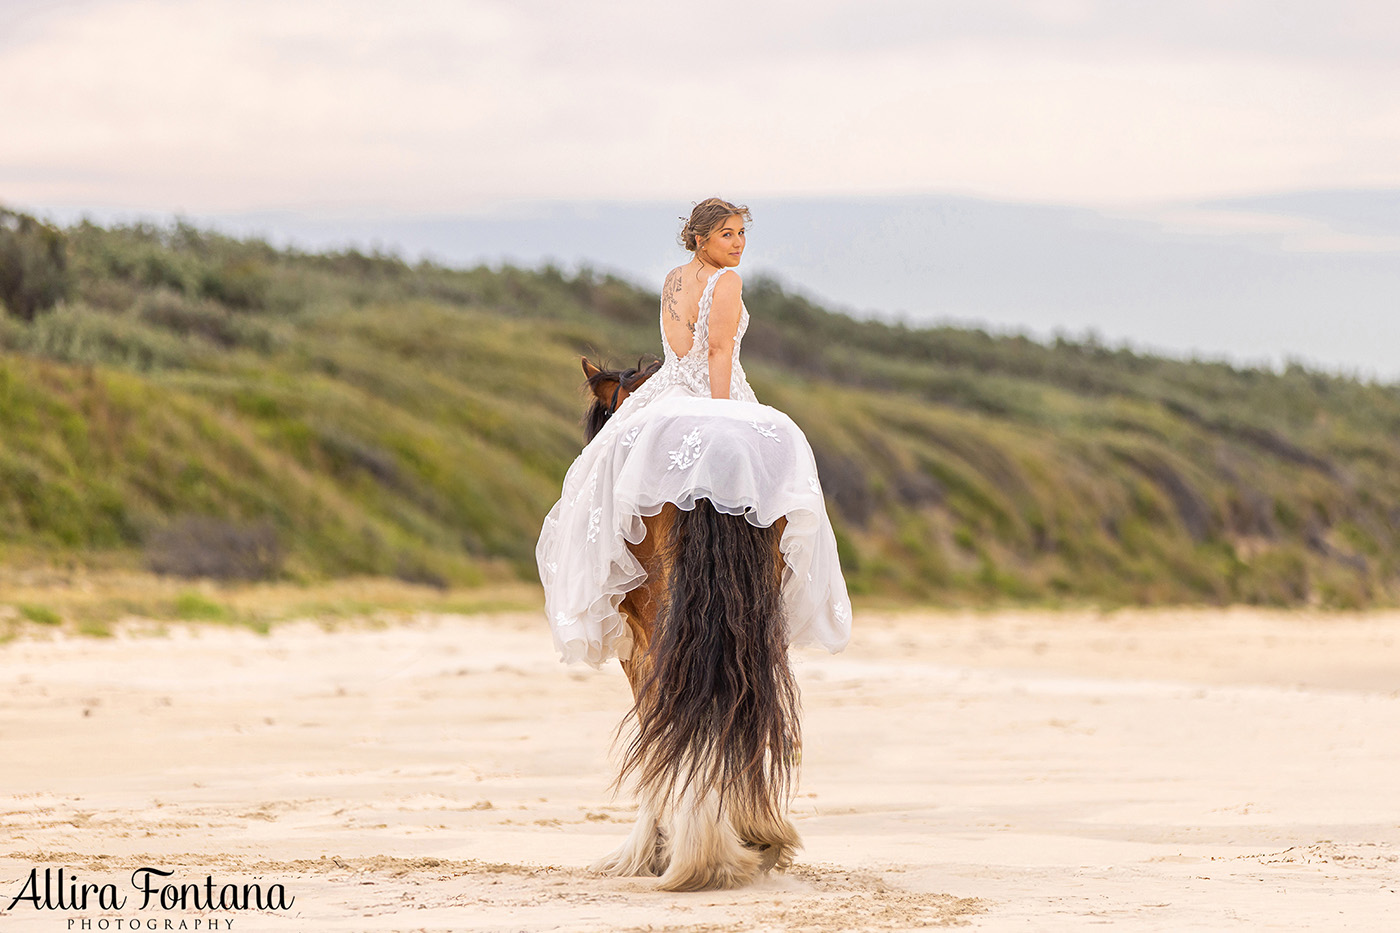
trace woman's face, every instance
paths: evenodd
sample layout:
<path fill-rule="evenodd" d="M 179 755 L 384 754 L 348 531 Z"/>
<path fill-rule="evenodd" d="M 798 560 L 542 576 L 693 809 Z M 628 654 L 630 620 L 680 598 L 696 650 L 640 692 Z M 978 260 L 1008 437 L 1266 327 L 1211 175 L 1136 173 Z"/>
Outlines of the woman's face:
<path fill-rule="evenodd" d="M 726 218 L 701 244 L 699 250 L 712 265 L 723 267 L 732 267 L 739 265 L 745 245 L 745 233 L 743 216 L 734 214 Z"/>

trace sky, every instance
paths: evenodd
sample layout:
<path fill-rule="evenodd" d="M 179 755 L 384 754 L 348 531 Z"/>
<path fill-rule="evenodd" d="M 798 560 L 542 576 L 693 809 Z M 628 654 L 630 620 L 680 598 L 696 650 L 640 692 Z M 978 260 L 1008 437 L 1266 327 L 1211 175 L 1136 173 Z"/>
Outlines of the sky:
<path fill-rule="evenodd" d="M 1000 206 L 1055 209 L 1114 228 L 1218 247 L 1225 268 L 1240 250 L 1271 251 L 1278 263 L 1332 268 L 1313 291 L 1335 287 L 1400 311 L 1400 283 L 1391 278 L 1400 235 L 1383 216 L 1400 182 L 1400 8 L 1390 0 L 1175 0 L 816 0 L 714 4 L 460 0 L 316 3 L 263 0 L 0 0 L 0 202 L 56 217 L 181 216 L 236 225 L 257 217 L 267 233 L 361 231 L 390 248 L 415 249 L 404 225 L 438 223 L 438 252 L 463 260 L 503 253 L 491 244 L 525 217 L 607 215 L 606 204 L 656 209 L 665 223 L 710 193 L 809 217 L 770 248 L 771 270 L 838 304 L 923 318 L 955 317 L 1039 332 L 1087 327 L 1180 351 L 1245 355 L 1250 348 L 1205 328 L 1144 331 L 1140 315 L 1075 313 L 1075 300 L 1039 301 L 1034 256 L 1055 254 L 1056 238 L 1001 250 L 998 230 L 1025 232 Z M 998 218 L 971 239 L 988 252 L 970 265 L 1024 281 L 1019 312 L 976 297 L 976 280 L 957 284 L 955 302 L 909 253 L 909 243 L 934 242 L 935 202 Z M 558 258 L 650 276 L 653 268 L 622 247 L 632 234 L 598 223 L 530 228 L 541 238 L 566 229 L 576 236 Z M 1266 352 L 1400 375 L 1377 354 L 1370 310 L 1354 321 L 1355 349 L 1281 345 Z M 893 277 L 902 290 L 870 289 L 857 269 L 841 272 L 852 249 Z M 1275 310 L 1298 321 L 1338 310 L 1298 298 Z M 476 230 L 472 255 L 452 240 L 453 223 Z M 1144 276 L 1141 287 L 1172 287 L 1166 266 Z M 1200 289 L 1183 289 L 1181 310 L 1200 309 Z M 869 204 L 886 206 L 885 220 L 870 221 Z M 1350 279 L 1345 258 L 1366 268 Z"/>

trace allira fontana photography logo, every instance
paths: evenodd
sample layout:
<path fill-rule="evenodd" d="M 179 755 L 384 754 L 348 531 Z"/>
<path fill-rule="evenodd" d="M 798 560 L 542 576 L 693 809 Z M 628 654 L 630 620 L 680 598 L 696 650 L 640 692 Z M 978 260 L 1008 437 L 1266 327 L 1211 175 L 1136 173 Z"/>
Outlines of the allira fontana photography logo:
<path fill-rule="evenodd" d="M 87 880 L 64 868 L 32 868 L 6 906 L 5 913 L 12 915 L 27 906 L 37 911 L 83 912 L 121 915 L 69 919 L 66 927 L 76 930 L 233 930 L 234 918 L 207 917 L 157 919 L 148 915 L 151 911 L 217 913 L 288 911 L 296 899 L 281 882 L 248 881 L 218 882 L 209 874 L 200 881 L 175 880 L 173 871 L 147 866 L 134 869 L 125 884 Z M 138 911 L 148 912 L 146 917 L 136 917 Z"/>

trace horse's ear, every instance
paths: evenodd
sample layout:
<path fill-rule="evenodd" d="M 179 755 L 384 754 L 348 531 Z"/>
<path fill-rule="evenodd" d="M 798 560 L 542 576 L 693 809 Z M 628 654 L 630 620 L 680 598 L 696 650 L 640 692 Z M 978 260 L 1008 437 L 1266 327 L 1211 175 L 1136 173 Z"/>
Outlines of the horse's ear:
<path fill-rule="evenodd" d="M 610 371 L 606 371 L 606 378 L 598 379 L 594 377 L 604 374 L 605 372 L 591 362 L 585 356 L 581 360 L 583 371 L 588 380 L 592 395 L 605 406 L 610 402 L 612 395 L 620 380 L 617 377 L 617 373 Z"/>

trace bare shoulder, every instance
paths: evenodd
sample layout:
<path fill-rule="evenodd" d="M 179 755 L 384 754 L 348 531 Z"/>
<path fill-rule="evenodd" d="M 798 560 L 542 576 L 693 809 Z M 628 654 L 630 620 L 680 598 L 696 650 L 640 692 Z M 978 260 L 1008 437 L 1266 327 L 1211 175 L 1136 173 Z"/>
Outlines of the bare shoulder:
<path fill-rule="evenodd" d="M 712 308 L 710 316 L 710 336 L 712 345 L 727 345 L 727 341 L 733 337 L 740 320 L 743 308 L 741 295 L 742 283 L 737 274 L 724 274 L 719 276 L 714 287 Z"/>
<path fill-rule="evenodd" d="M 739 296 L 742 291 L 742 279 L 736 271 L 729 274 L 721 275 L 715 285 L 715 294 L 717 298 L 731 298 Z"/>

